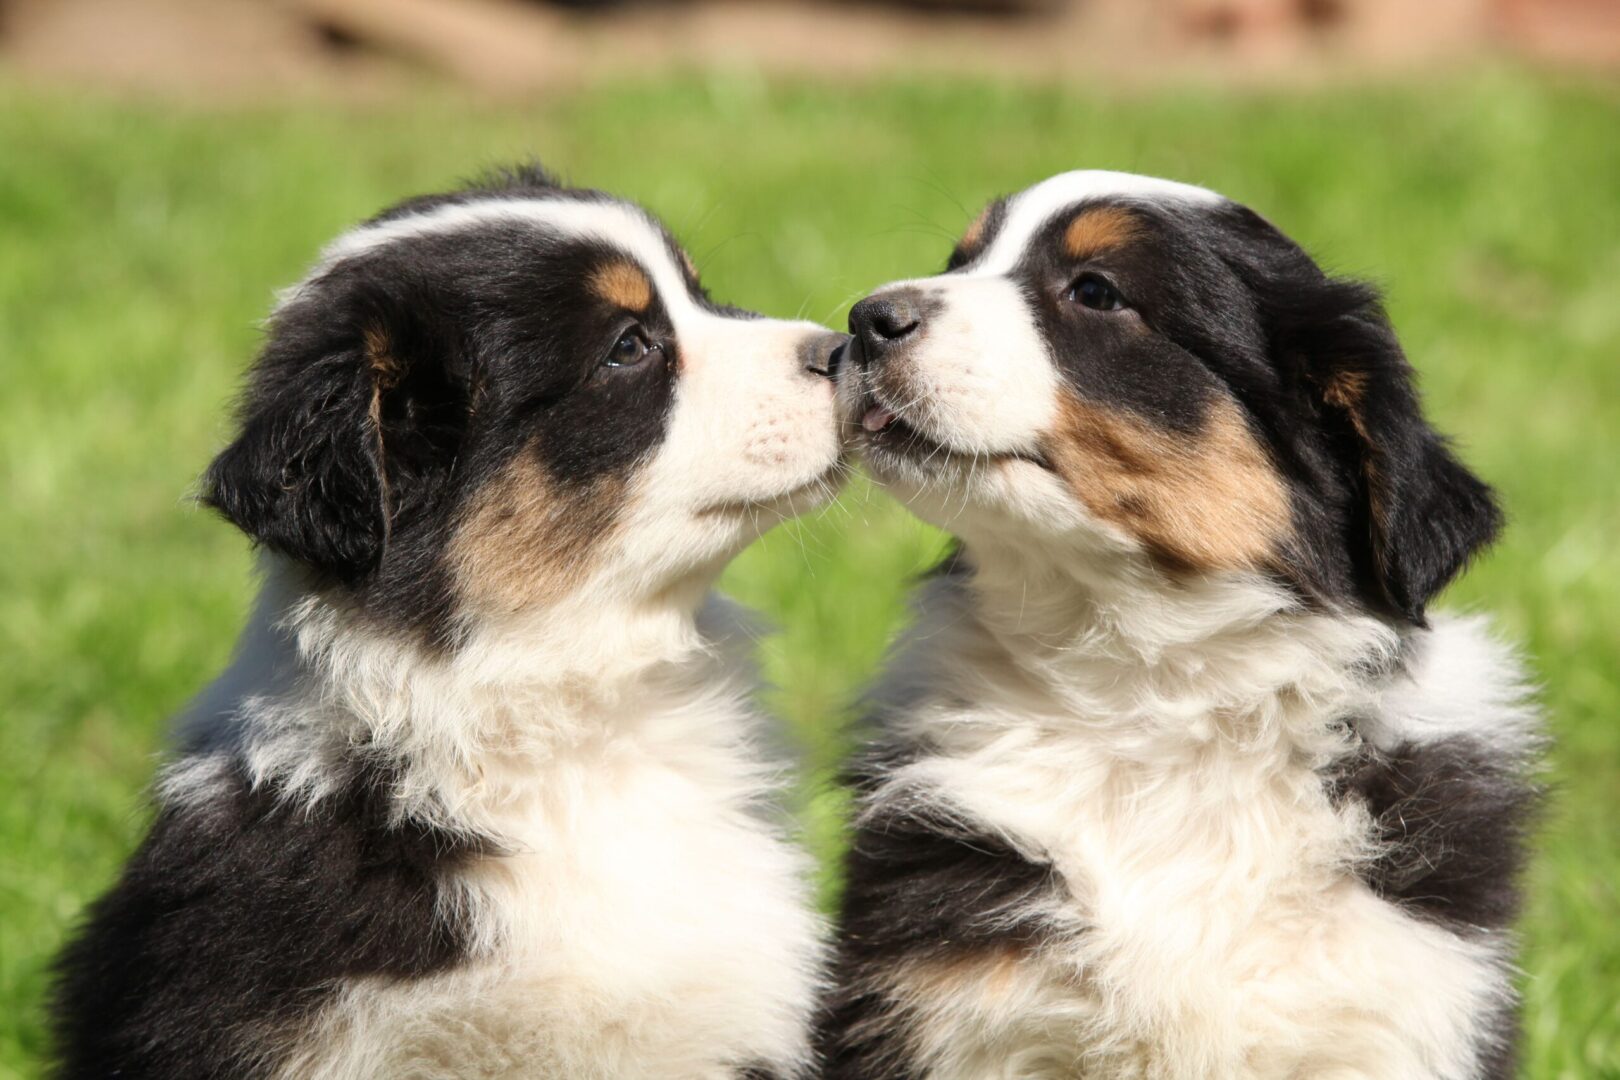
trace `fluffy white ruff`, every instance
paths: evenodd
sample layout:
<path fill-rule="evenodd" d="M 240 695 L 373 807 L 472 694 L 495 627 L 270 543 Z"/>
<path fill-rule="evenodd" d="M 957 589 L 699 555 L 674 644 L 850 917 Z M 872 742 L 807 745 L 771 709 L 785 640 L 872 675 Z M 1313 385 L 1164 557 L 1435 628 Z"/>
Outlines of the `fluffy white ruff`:
<path fill-rule="evenodd" d="M 1067 886 L 1064 906 L 1046 916 L 1073 932 L 1045 943 L 1034 959 L 951 980 L 933 979 L 913 996 L 915 1049 L 932 1078 L 1359 1078 L 1383 1080 L 1468 1080 L 1488 1025 L 1509 991 L 1505 941 L 1482 933 L 1462 936 L 1413 917 L 1375 896 L 1356 876 L 1357 864 L 1378 854 L 1365 810 L 1332 805 L 1320 771 L 1355 748 L 1345 716 L 1361 717 L 1372 740 L 1388 744 L 1468 733 L 1511 755 L 1532 753 L 1534 720 L 1520 664 L 1476 619 L 1444 619 L 1406 639 L 1372 617 L 1308 613 L 1262 579 L 1235 576 L 1176 586 L 1150 572 L 1032 564 L 975 550 L 976 579 L 935 581 L 921 594 L 918 624 L 901 645 L 880 699 L 897 735 L 925 752 L 890 776 L 875 800 L 928 798 L 995 832 L 1031 858 L 1051 861 Z"/>
<path fill-rule="evenodd" d="M 257 782 L 278 784 L 290 799 L 312 805 L 335 791 L 344 758 L 362 747 L 406 764 L 395 812 L 494 840 L 502 854 L 481 859 L 455 881 L 448 900 L 474 928 L 470 957 L 448 973 L 412 981 L 360 980 L 345 986 L 310 1029 L 281 1039 L 290 1054 L 280 1076 L 353 1079 L 382 1077 L 730 1078 L 741 1065 L 769 1066 L 791 1076 L 807 1061 L 806 1034 L 821 958 L 823 929 L 810 904 L 808 859 L 785 841 L 762 803 L 775 792 L 777 773 L 757 750 L 747 667 L 721 647 L 740 638 L 731 612 L 711 601 L 696 619 L 677 589 L 667 604 L 620 605 L 602 594 L 550 615 L 551 634 L 531 625 L 522 648 L 494 637 L 439 658 L 367 630 L 275 569 L 233 668 L 198 701 L 187 737 L 196 750 L 168 771 L 160 792 L 166 801 L 205 804 L 228 760 L 244 761 Z"/>

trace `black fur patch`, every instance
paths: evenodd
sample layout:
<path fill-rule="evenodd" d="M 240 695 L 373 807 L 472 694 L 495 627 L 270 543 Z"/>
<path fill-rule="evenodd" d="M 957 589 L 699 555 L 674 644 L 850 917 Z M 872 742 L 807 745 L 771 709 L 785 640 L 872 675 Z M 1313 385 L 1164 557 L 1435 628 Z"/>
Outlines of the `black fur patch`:
<path fill-rule="evenodd" d="M 1271 569 L 1309 601 L 1365 606 L 1421 626 L 1426 605 L 1499 530 L 1501 518 L 1490 489 L 1464 467 L 1422 415 L 1412 370 L 1382 309 L 1376 289 L 1326 275 L 1301 248 L 1258 215 L 1234 203 L 1204 207 L 1106 196 L 1082 201 L 1057 213 L 1029 242 L 1012 273 L 1067 384 L 1082 401 L 1130 413 L 1171 433 L 1197 432 L 1217 395 L 1235 399 L 1288 487 L 1294 537 Z M 1075 256 L 1063 241 L 1069 225 L 1081 211 L 1128 215 L 1132 225 L 1121 242 Z M 1096 310 L 1077 303 L 1071 290 L 1084 275 L 1105 279 L 1124 300 L 1121 310 Z M 949 269 L 970 265 L 976 250 L 953 254 Z M 993 208 L 985 228 L 997 226 L 1006 207 Z"/>
<path fill-rule="evenodd" d="M 1330 780 L 1333 797 L 1363 801 L 1375 821 L 1383 854 L 1364 868 L 1364 877 L 1376 893 L 1419 915 L 1461 931 L 1505 929 L 1517 917 L 1521 900 L 1519 878 L 1540 797 L 1539 788 L 1526 777 L 1524 763 L 1469 737 L 1461 736 L 1428 743 L 1405 743 L 1388 752 L 1367 749 Z"/>
<path fill-rule="evenodd" d="M 843 928 L 849 936 L 862 942 L 867 957 L 915 956 L 917 952 L 1038 940 L 1044 928 L 1041 920 L 1030 913 L 1036 902 L 1059 894 L 1063 888 L 1050 864 L 1031 861 L 1002 840 L 955 820 L 939 808 L 920 801 L 864 824 L 855 834 L 846 862 Z"/>
<path fill-rule="evenodd" d="M 228 789 L 201 805 L 162 810 L 116 885 L 89 909 L 84 925 L 57 960 L 52 1012 L 59 1063 L 56 1075 L 66 1080 L 129 1078 L 248 1078 L 271 1074 L 287 1039 L 348 979 L 363 976 L 418 977 L 452 967 L 464 954 L 465 928 L 447 920 L 437 905 L 443 879 L 478 853 L 481 845 L 419 823 L 389 821 L 390 772 L 373 766 L 354 773 L 344 791 L 307 810 L 284 802 L 275 788 L 252 789 L 240 771 L 228 775 Z"/>
<path fill-rule="evenodd" d="M 534 453 L 553 493 L 582 503 L 597 535 L 613 508 L 599 505 L 603 478 L 624 478 L 662 441 L 675 394 L 681 344 L 660 297 L 644 312 L 625 312 L 589 287 L 595 270 L 626 255 L 608 241 L 570 237 L 527 223 L 496 219 L 446 232 L 409 236 L 343 259 L 305 285 L 276 315 L 240 407 L 241 433 L 214 461 L 204 480 L 204 500 L 262 545 L 301 563 L 318 587 L 339 586 L 355 609 L 396 629 L 418 631 L 431 644 L 454 644 L 456 603 L 445 560 L 450 539 L 480 489 L 522 453 Z M 521 170 L 466 191 L 413 199 L 372 220 L 382 221 L 500 197 L 607 202 L 603 193 L 557 189 L 542 172 Z M 636 328 L 656 349 L 650 362 L 633 367 L 603 365 L 621 335 Z M 694 300 L 713 309 L 665 234 Z"/>
<path fill-rule="evenodd" d="M 1463 934 L 1505 930 L 1513 924 L 1521 905 L 1520 879 L 1543 792 L 1529 777 L 1529 759 L 1504 753 L 1469 737 L 1461 736 L 1429 743 L 1405 743 L 1386 753 L 1367 748 L 1329 776 L 1329 792 L 1336 801 L 1351 799 L 1363 802 L 1373 817 L 1383 854 L 1362 868 L 1363 879 L 1378 895 L 1415 914 Z M 1482 1018 L 1478 1080 L 1511 1080 L 1516 1074 L 1519 1022 L 1517 1003 L 1510 998 L 1490 1017 Z"/>
<path fill-rule="evenodd" d="M 1297 542 L 1290 556 L 1301 571 L 1298 582 L 1337 601 L 1350 601 L 1421 626 L 1427 604 L 1498 534 L 1503 520 L 1492 490 L 1462 464 L 1423 415 L 1414 374 L 1374 287 L 1325 274 L 1298 245 L 1249 208 L 1229 203 L 1203 215 L 1192 215 L 1188 230 L 1226 268 L 1247 296 L 1247 315 L 1263 334 L 1265 369 L 1259 376 L 1249 365 L 1215 364 L 1215 370 L 1233 389 L 1290 480 Z"/>
<path fill-rule="evenodd" d="M 889 803 L 857 828 L 845 861 L 845 877 L 834 972 L 837 982 L 818 1024 L 818 1052 L 828 1080 L 909 1080 L 915 1074 L 907 1059 L 904 1015 L 873 984 L 873 978 L 906 960 L 936 959 L 999 946 L 1031 946 L 1052 934 L 1042 912 L 1065 888 L 1051 865 L 1030 860 L 1001 839 L 956 818 L 936 803 L 921 797 L 902 806 Z"/>

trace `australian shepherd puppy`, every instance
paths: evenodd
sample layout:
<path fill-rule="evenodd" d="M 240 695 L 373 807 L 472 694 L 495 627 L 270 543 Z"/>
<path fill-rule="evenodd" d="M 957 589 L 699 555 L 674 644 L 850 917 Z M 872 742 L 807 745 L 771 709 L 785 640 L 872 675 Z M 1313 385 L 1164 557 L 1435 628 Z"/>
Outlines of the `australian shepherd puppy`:
<path fill-rule="evenodd" d="M 918 622 L 875 698 L 881 734 L 863 769 L 841 924 L 840 982 L 824 1033 L 829 1075 L 840 1078 L 1351 1078 L 1453 1080 L 1510 1077 L 1516 1028 L 1511 933 L 1538 731 L 1520 665 L 1477 618 L 1429 617 L 1424 607 L 1499 528 L 1494 498 L 1423 419 L 1409 366 L 1371 288 L 1325 275 L 1301 249 L 1256 213 L 1204 189 L 1135 176 L 1079 171 L 993 203 L 964 235 L 942 276 L 887 286 L 854 307 L 838 393 L 871 474 L 922 516 L 960 538 L 958 554 L 920 590 Z"/>
<path fill-rule="evenodd" d="M 264 549 L 268 579 L 232 666 L 201 699 L 159 784 L 152 830 L 61 958 L 54 1011 L 64 1078 L 792 1077 L 805 1064 L 821 947 L 805 864 L 763 802 L 775 777 L 755 746 L 746 671 L 727 650 L 726 614 L 704 598 L 718 572 L 764 525 L 829 495 L 841 452 L 826 358 L 843 338 L 811 325 L 766 320 L 710 302 L 682 251 L 654 218 L 628 203 L 523 169 L 464 191 L 409 200 L 337 239 L 276 309 L 241 407 L 239 433 L 206 473 L 203 498 Z"/>

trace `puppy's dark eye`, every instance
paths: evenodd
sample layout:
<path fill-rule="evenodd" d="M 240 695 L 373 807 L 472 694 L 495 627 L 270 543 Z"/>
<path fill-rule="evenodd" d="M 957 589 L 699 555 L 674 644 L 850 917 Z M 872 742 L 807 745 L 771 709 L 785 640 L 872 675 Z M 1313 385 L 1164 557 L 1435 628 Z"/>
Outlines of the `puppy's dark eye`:
<path fill-rule="evenodd" d="M 1070 287 L 1065 298 L 1085 307 L 1101 311 L 1116 311 L 1126 307 L 1125 301 L 1116 288 L 1106 279 L 1096 273 L 1082 274 Z"/>
<path fill-rule="evenodd" d="M 603 366 L 613 368 L 629 368 L 638 366 L 654 354 L 661 352 L 662 346 L 651 343 L 640 328 L 636 327 L 626 331 L 616 342 L 603 362 Z"/>

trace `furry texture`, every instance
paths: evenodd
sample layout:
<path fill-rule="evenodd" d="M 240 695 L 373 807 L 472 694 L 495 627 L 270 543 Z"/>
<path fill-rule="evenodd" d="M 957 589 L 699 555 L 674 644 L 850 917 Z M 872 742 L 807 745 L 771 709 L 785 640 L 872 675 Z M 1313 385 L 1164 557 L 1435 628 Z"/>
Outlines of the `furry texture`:
<path fill-rule="evenodd" d="M 667 234 L 638 208 L 522 170 L 485 187 L 407 202 L 334 243 L 307 280 L 284 297 L 243 405 L 243 431 L 208 472 L 206 499 L 265 548 L 266 583 L 233 665 L 196 703 L 158 787 L 157 825 L 61 959 L 55 1006 L 62 1076 L 721 1078 L 800 1073 L 821 956 L 821 926 L 809 903 L 807 858 L 785 841 L 768 806 L 779 769 L 761 754 L 737 616 L 705 594 L 715 574 L 759 529 L 829 494 L 840 456 L 829 382 L 811 370 L 840 338 L 812 326 L 757 319 L 710 303 Z"/>
<path fill-rule="evenodd" d="M 1510 930 L 1538 736 L 1521 664 L 1476 620 L 1428 616 L 1426 603 L 1493 534 L 1499 519 L 1491 497 L 1420 417 L 1408 367 L 1370 291 L 1328 278 L 1268 223 L 1206 191 L 1115 174 L 1075 173 L 993 205 L 939 277 L 887 287 L 855 307 L 839 393 L 869 469 L 918 513 L 962 539 L 953 567 L 921 588 L 917 620 L 875 693 L 877 763 L 862 783 L 839 941 L 838 981 L 821 1034 L 829 1075 L 842 1078 L 1334 1078 L 1457 1080 L 1510 1075 L 1514 1032 Z"/>

